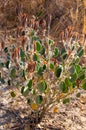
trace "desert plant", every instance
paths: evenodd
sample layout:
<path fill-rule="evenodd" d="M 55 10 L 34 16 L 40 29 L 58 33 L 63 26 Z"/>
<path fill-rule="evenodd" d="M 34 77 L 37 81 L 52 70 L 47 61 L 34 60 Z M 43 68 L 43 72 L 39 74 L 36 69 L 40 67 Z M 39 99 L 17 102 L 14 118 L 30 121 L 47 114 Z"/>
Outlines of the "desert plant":
<path fill-rule="evenodd" d="M 40 39 L 40 38 L 33 29 L 29 29 L 27 28 L 26 32 L 22 31 L 22 43 L 23 47 L 15 44 L 12 44 L 8 47 L 7 45 L 4 49 L 6 60 L 3 62 L 0 61 L 1 74 L 0 75 L 0 81 L 3 85 L 6 81 L 11 90 L 14 87 L 18 88 L 18 89 L 26 99 L 34 114 L 35 118 L 37 121 L 36 123 L 40 122 L 43 117 L 48 110 L 52 107 L 53 107 L 55 113 L 57 110 L 57 106 L 59 102 L 63 102 L 65 104 L 70 102 L 72 93 L 77 90 L 82 88 L 82 89 L 86 90 L 86 68 L 85 66 L 80 64 L 80 60 L 84 53 L 84 48 L 76 42 L 69 39 L 64 45 L 63 48 L 58 48 L 52 39 L 46 36 L 44 39 Z M 12 92 L 10 93 L 12 97 L 15 97 L 16 95 L 14 91 L 10 91 Z M 26 36 L 27 40 L 25 41 L 24 39 Z M 8 76 L 5 78 L 6 72 Z M 7 68 L 5 69 L 5 73 L 3 68 Z M 55 102 L 56 106 L 54 104 Z M 17 38 L 16 41 L 17 43 Z"/>

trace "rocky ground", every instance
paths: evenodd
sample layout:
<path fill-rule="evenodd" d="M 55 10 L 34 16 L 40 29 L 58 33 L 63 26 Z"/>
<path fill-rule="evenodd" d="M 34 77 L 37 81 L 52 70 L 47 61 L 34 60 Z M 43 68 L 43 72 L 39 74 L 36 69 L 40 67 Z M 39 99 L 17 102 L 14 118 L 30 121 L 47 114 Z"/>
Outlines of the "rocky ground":
<path fill-rule="evenodd" d="M 73 97 L 71 103 L 66 105 L 60 104 L 58 106 L 58 112 L 54 114 L 52 108 L 49 112 L 48 111 L 42 121 L 38 126 L 35 130 L 86 130 L 86 92 L 81 91 L 81 97 L 79 99 L 75 97 L 76 93 L 72 95 L 74 96 Z M 0 130 L 29 130 L 28 126 L 29 122 L 29 120 L 23 118 L 26 117 L 26 115 L 29 115 L 30 110 L 29 106 L 26 105 L 25 101 L 21 95 L 16 91 L 17 95 L 14 100 L 10 95 L 10 91 L 6 85 L 2 86 L 0 86 Z M 26 124 L 25 129 L 23 126 L 25 122 L 27 125 Z"/>

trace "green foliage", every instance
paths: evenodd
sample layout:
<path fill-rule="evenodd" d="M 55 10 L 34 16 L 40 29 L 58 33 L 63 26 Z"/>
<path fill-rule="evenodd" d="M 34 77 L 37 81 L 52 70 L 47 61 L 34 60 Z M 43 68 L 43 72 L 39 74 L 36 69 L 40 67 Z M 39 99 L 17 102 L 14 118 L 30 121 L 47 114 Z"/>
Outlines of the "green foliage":
<path fill-rule="evenodd" d="M 70 79 L 73 84 L 77 79 L 77 73 L 75 72 L 71 75 L 71 79 Z"/>
<path fill-rule="evenodd" d="M 81 70 L 81 66 L 79 65 L 75 65 L 75 69 L 77 73 L 78 74 L 79 74 Z"/>
<path fill-rule="evenodd" d="M 4 67 L 4 63 L 0 62 L 0 68 L 3 67 Z"/>
<path fill-rule="evenodd" d="M 65 80 L 65 84 L 67 87 L 72 86 L 72 84 L 69 78 L 66 78 Z"/>
<path fill-rule="evenodd" d="M 44 93 L 45 93 L 46 89 L 47 89 L 47 85 L 46 81 L 41 81 L 43 82 L 39 83 L 38 88 L 39 92 Z"/>
<path fill-rule="evenodd" d="M 24 85 L 21 89 L 21 93 L 23 94 L 25 87 Z"/>
<path fill-rule="evenodd" d="M 50 63 L 50 69 L 54 69 L 54 64 L 52 63 Z"/>
<path fill-rule="evenodd" d="M 13 97 L 13 99 L 16 95 L 12 90 L 10 93 L 11 97 Z"/>
<path fill-rule="evenodd" d="M 42 103 L 43 101 L 43 97 L 40 95 L 39 94 L 36 98 L 36 102 L 38 105 Z"/>
<path fill-rule="evenodd" d="M 25 53 L 20 47 L 20 53 L 21 61 L 24 61 L 25 59 Z"/>
<path fill-rule="evenodd" d="M 80 57 L 82 57 L 83 53 L 84 55 L 84 51 L 83 47 L 79 47 L 78 52 L 77 50 L 77 55 Z"/>
<path fill-rule="evenodd" d="M 10 85 L 11 87 L 11 80 L 10 79 L 7 81 L 9 87 Z"/>
<path fill-rule="evenodd" d="M 46 69 L 46 65 L 44 63 L 43 68 L 44 71 Z"/>
<path fill-rule="evenodd" d="M 24 86 L 21 88 L 21 92 L 25 97 L 28 96 L 29 92 L 31 91 L 32 85 L 32 80 L 30 79 L 27 85 L 28 86 Z"/>
<path fill-rule="evenodd" d="M 60 84 L 60 88 L 62 92 L 63 93 L 68 93 L 68 87 L 65 82 L 63 82 Z"/>
<path fill-rule="evenodd" d="M 41 50 L 42 46 L 40 42 L 38 40 L 36 43 L 36 50 L 39 52 Z"/>
<path fill-rule="evenodd" d="M 37 15 L 37 17 L 40 17 L 43 13 L 42 9 Z"/>
<path fill-rule="evenodd" d="M 51 45 L 55 42 L 54 41 L 50 39 L 48 39 L 48 44 Z"/>
<path fill-rule="evenodd" d="M 5 64 L 6 68 L 9 69 L 10 67 L 10 61 L 7 61 Z"/>
<path fill-rule="evenodd" d="M 31 91 L 32 83 L 32 79 L 30 79 L 27 85 L 29 90 L 30 91 Z"/>
<path fill-rule="evenodd" d="M 41 66 L 39 65 L 38 64 L 37 70 L 37 74 L 41 76 L 42 76 L 44 71 L 45 71 L 46 67 L 46 65 Z"/>
<path fill-rule="evenodd" d="M 55 69 L 55 74 L 57 78 L 59 78 L 62 72 L 63 68 L 61 65 L 59 67 L 58 65 Z"/>
<path fill-rule="evenodd" d="M 79 46 L 76 45 L 75 40 L 67 49 L 64 45 L 62 49 L 58 49 L 57 45 L 55 45 L 53 40 L 46 37 L 44 39 L 40 39 L 36 32 L 32 29 L 28 34 L 23 32 L 23 37 L 25 36 L 30 38 L 31 43 L 26 42 L 26 46 L 25 51 L 22 45 L 20 48 L 18 45 L 19 49 L 19 58 L 17 61 L 18 56 L 17 56 L 13 59 L 12 60 L 12 55 L 9 51 L 10 49 L 14 50 L 16 47 L 13 49 L 12 47 L 8 49 L 8 47 L 7 46 L 4 50 L 6 57 L 6 62 L 0 62 L 0 67 L 2 72 L 4 69 L 3 70 L 4 66 L 8 72 L 8 76 L 6 80 L 5 79 L 4 73 L 0 78 L 0 84 L 2 83 L 3 84 L 7 83 L 10 88 L 15 87 L 21 90 L 21 94 L 25 97 L 27 102 L 31 108 L 31 110 L 39 112 L 48 110 L 47 107 L 52 106 L 53 106 L 53 102 L 59 103 L 61 100 L 64 104 L 69 103 L 71 98 L 69 98 L 74 91 L 75 90 L 79 88 L 86 90 L 86 68 L 85 66 L 80 64 L 80 60 L 84 53 L 83 47 Z M 12 90 L 10 94 L 13 97 L 17 96 L 16 95 Z M 76 93 L 76 97 L 80 98 L 80 93 Z M 54 109 L 54 112 L 58 110 L 56 109 L 58 108 Z M 28 43 L 29 45 L 30 43 L 30 49 L 29 47 Z M 34 47 L 34 48 L 31 47 L 35 46 Z M 70 55 L 69 53 L 70 50 Z M 17 83 L 15 82 L 18 81 Z"/>
<path fill-rule="evenodd" d="M 63 100 L 63 104 L 66 104 L 70 102 L 70 98 L 67 98 Z"/>
<path fill-rule="evenodd" d="M 33 56 L 33 60 L 38 62 L 39 60 L 39 56 L 35 53 Z"/>
<path fill-rule="evenodd" d="M 82 95 L 81 94 L 80 92 L 76 94 L 77 99 L 78 98 Z"/>
<path fill-rule="evenodd" d="M 54 53 L 54 57 L 57 57 L 59 53 L 59 52 L 58 48 L 55 48 Z"/>
<path fill-rule="evenodd" d="M 82 84 L 82 88 L 85 90 L 86 90 L 86 82 Z"/>
<path fill-rule="evenodd" d="M 17 69 L 13 68 L 11 70 L 11 78 L 15 78 L 16 76 L 16 70 Z"/>
<path fill-rule="evenodd" d="M 61 51 L 61 56 L 64 61 L 67 57 L 67 52 L 65 48 L 62 48 Z"/>
<path fill-rule="evenodd" d="M 45 53 L 45 49 L 44 46 L 42 46 L 40 51 L 38 52 L 42 55 L 46 54 Z"/>
<path fill-rule="evenodd" d="M 23 93 L 23 96 L 27 97 L 25 96 L 28 96 L 30 90 L 29 90 L 27 86 L 23 89 L 23 87 L 21 91 L 23 91 L 22 95 Z"/>
<path fill-rule="evenodd" d="M 8 52 L 8 48 L 6 46 L 4 49 L 5 54 L 6 53 Z"/>
<path fill-rule="evenodd" d="M 44 71 L 43 67 L 39 67 L 37 72 L 39 76 L 40 74 L 40 76 L 43 75 L 43 71 Z"/>

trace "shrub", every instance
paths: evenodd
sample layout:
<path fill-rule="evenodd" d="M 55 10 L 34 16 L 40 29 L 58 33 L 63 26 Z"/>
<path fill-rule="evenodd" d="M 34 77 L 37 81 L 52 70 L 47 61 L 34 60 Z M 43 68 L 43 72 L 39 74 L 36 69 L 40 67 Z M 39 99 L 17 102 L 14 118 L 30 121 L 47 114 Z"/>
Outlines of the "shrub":
<path fill-rule="evenodd" d="M 43 38 L 45 39 L 40 39 L 39 35 L 38 37 L 35 31 L 31 29 L 22 38 L 26 37 L 30 39 L 26 41 L 26 42 L 25 46 L 16 46 L 15 44 L 5 48 L 4 51 L 6 57 L 6 61 L 2 63 L 1 61 L 0 63 L 0 67 L 5 68 L 3 67 L 7 68 L 7 72 L 8 76 L 5 80 L 5 75 L 2 74 L 0 77 L 0 81 L 3 85 L 6 82 L 10 88 L 16 87 L 22 94 L 26 99 L 28 104 L 30 105 L 31 109 L 35 114 L 36 118 L 41 120 L 45 113 L 47 111 L 51 108 L 49 107 L 54 107 L 54 112 L 58 111 L 57 110 L 57 106 L 53 106 L 54 102 L 55 103 L 63 102 L 63 104 L 69 103 L 71 99 L 71 96 L 74 91 L 78 89 L 82 89 L 86 90 L 86 68 L 84 65 L 80 65 L 80 60 L 84 53 L 84 50 L 82 46 L 80 46 L 78 42 L 73 41 L 70 45 L 68 40 L 65 47 L 64 45 L 61 49 L 56 46 L 53 40 L 48 37 Z M 11 94 L 12 97 L 15 97 L 16 95 L 14 91 L 12 91 Z M 76 95 L 79 97 L 80 93 Z M 23 43 L 24 45 L 24 40 Z"/>

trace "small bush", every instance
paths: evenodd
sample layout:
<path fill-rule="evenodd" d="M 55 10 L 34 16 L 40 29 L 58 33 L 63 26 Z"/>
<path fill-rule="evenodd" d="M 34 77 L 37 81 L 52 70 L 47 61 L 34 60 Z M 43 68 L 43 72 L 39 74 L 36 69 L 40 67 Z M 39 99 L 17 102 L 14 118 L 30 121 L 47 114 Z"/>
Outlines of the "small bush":
<path fill-rule="evenodd" d="M 86 90 L 86 68 L 83 64 L 82 66 L 79 64 L 80 60 L 84 53 L 84 51 L 83 47 L 79 45 L 80 44 L 74 41 L 70 45 L 68 40 L 67 43 L 68 49 L 64 46 L 60 50 L 54 43 L 54 41 L 46 36 L 44 39 L 40 39 L 40 38 L 33 29 L 28 29 L 27 34 L 26 32 L 24 36 L 21 36 L 21 41 L 22 45 L 19 45 L 21 46 L 15 44 L 5 48 L 4 51 L 6 57 L 6 61 L 2 63 L 0 61 L 0 67 L 6 67 L 8 71 L 8 75 L 5 80 L 5 75 L 1 75 L 0 77 L 0 81 L 3 85 L 5 82 L 11 87 L 9 88 L 14 87 L 18 88 L 19 92 L 26 98 L 27 102 L 31 108 L 31 110 L 35 112 L 36 113 L 35 115 L 37 119 L 39 114 L 41 118 L 42 118 L 46 111 L 48 111 L 51 106 L 53 107 L 53 104 L 56 103 L 63 102 L 63 104 L 69 103 L 71 99 L 71 96 L 74 91 L 78 89 L 82 89 Z M 12 91 L 10 94 L 15 99 L 16 94 Z M 54 112 L 58 111 L 57 110 L 57 106 L 55 107 L 54 105 Z M 80 93 L 75 96 L 80 97 Z M 28 40 L 24 41 L 25 36 Z M 17 43 L 17 38 L 16 41 Z M 10 40 L 9 43 L 10 45 Z M 9 58 L 8 56 L 9 53 Z"/>

